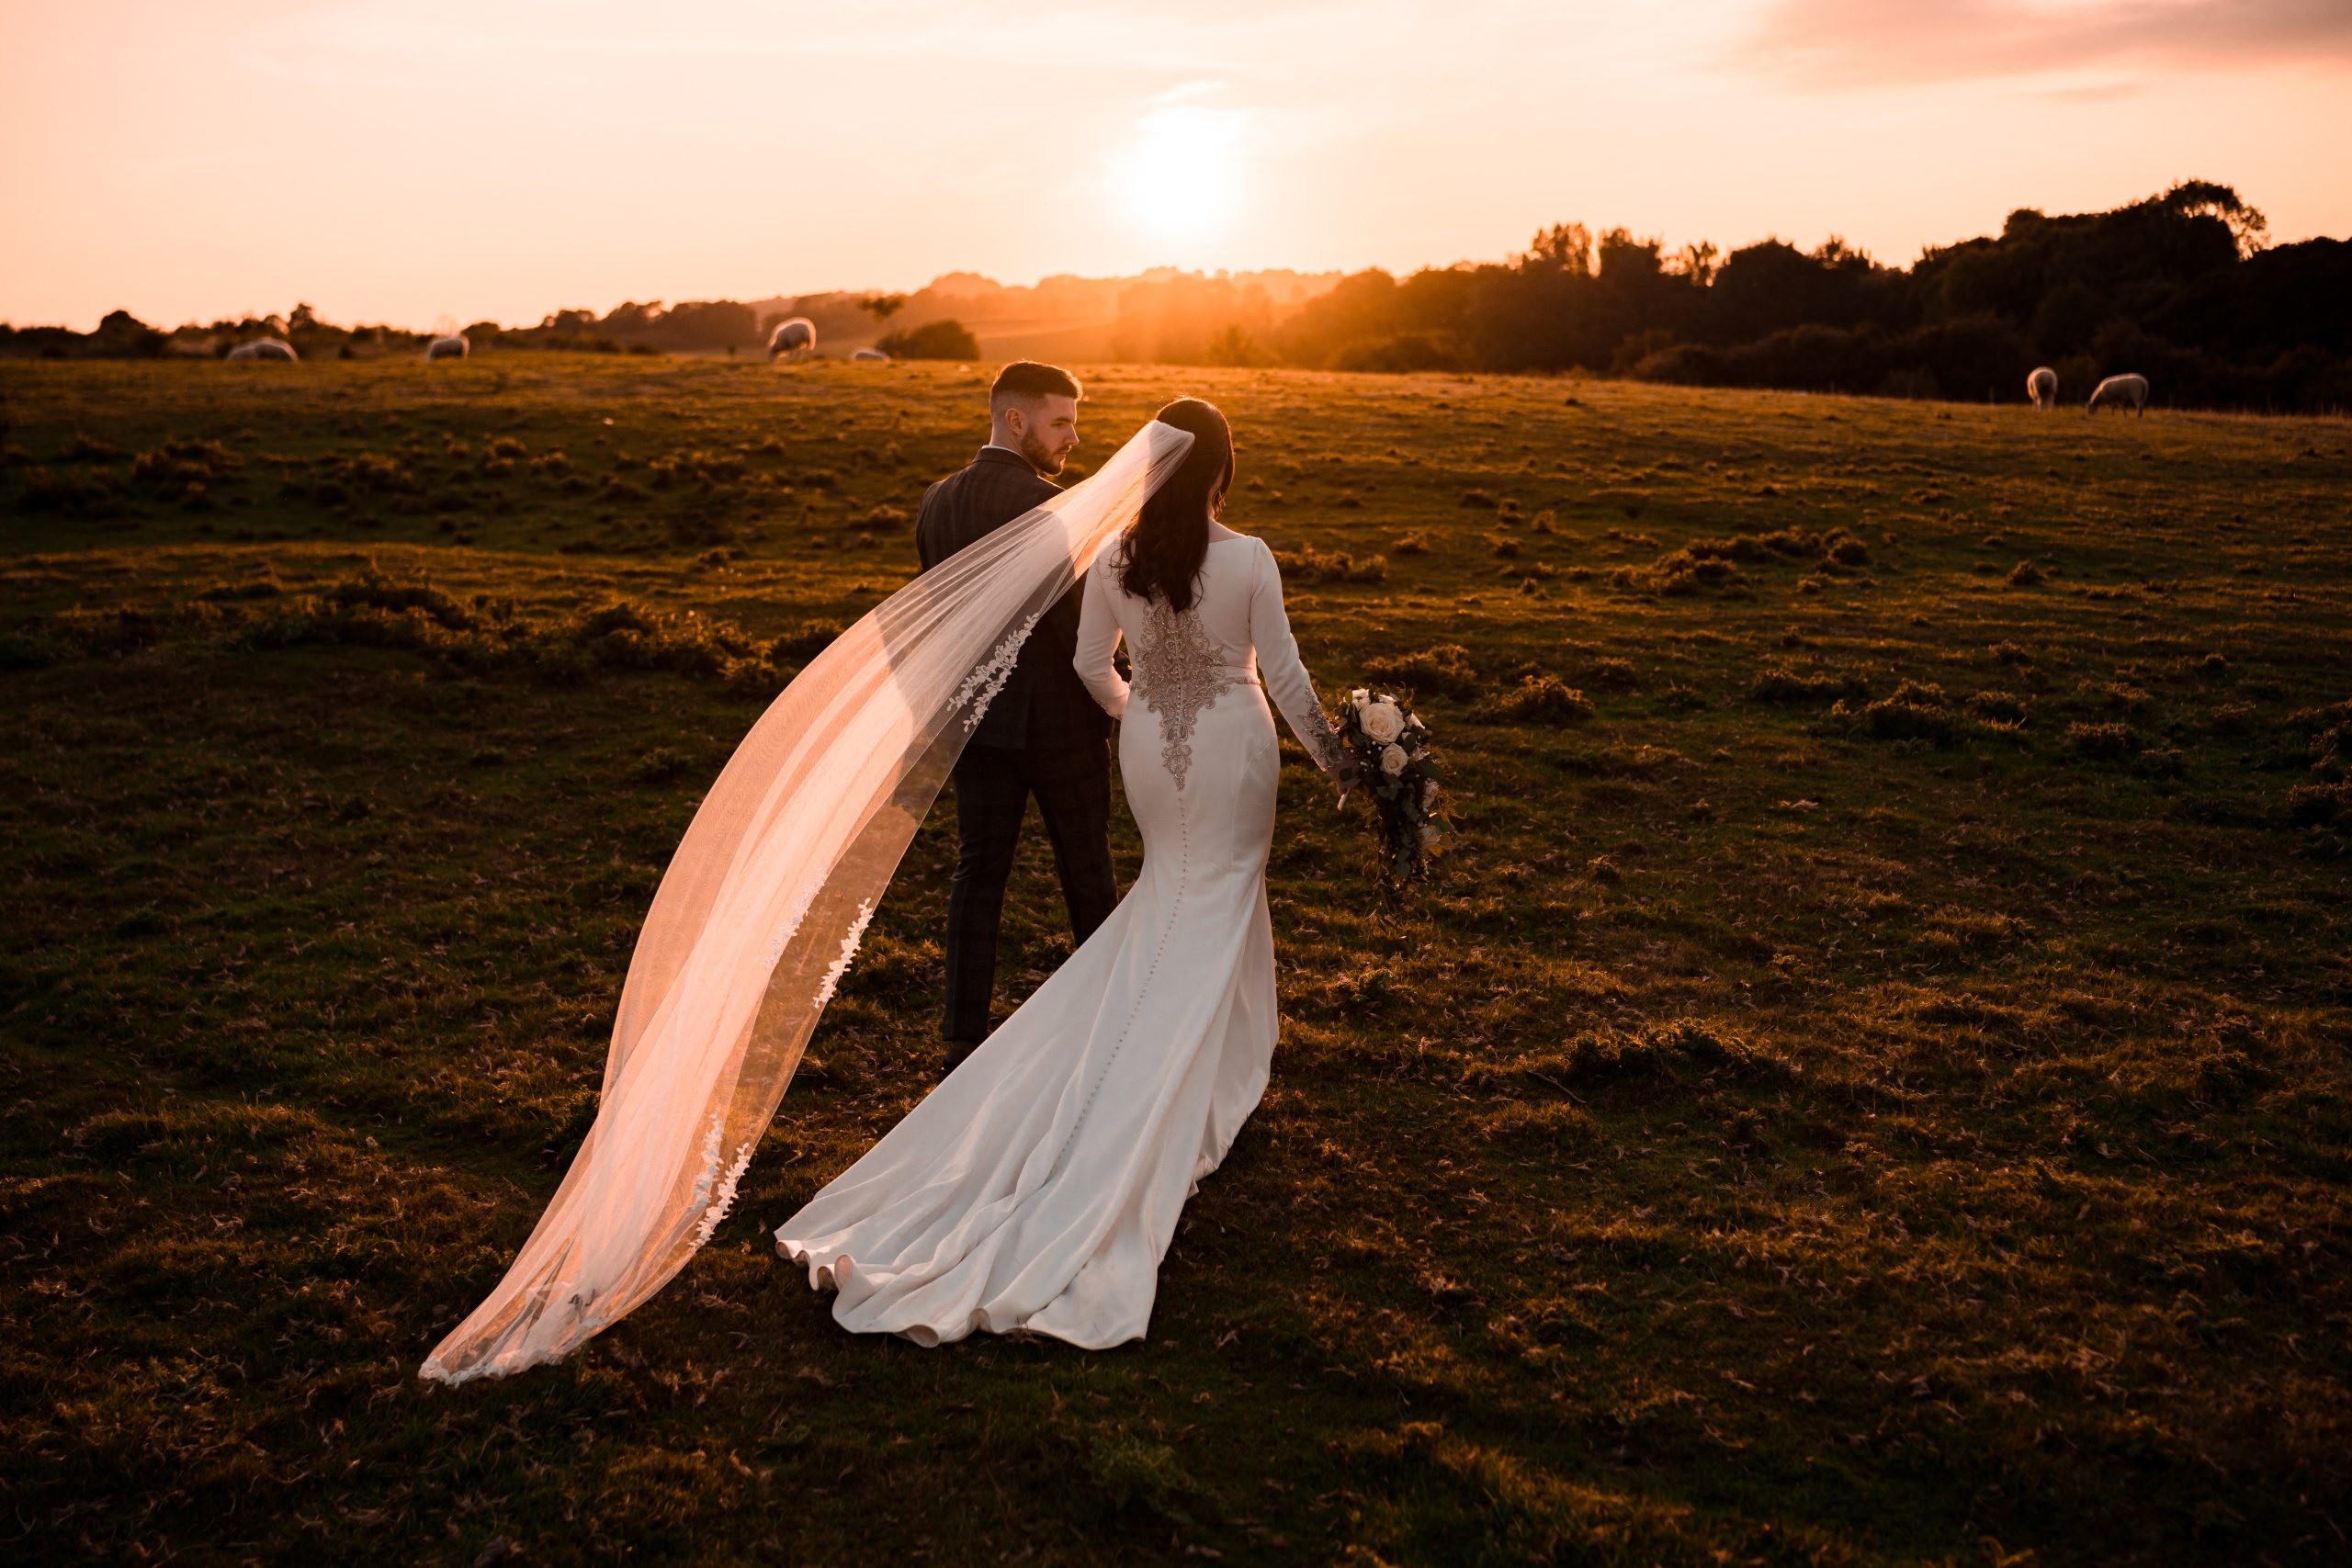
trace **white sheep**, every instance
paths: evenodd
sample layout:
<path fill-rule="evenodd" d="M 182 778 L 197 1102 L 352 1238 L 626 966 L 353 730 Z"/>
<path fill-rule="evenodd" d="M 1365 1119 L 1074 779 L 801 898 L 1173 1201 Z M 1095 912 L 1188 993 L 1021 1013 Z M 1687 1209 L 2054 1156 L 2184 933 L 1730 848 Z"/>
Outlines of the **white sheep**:
<path fill-rule="evenodd" d="M 2106 378 L 2098 384 L 2086 406 L 2086 413 L 2094 412 L 2104 404 L 2111 404 L 2120 411 L 2127 403 L 2143 418 L 2149 393 L 2149 384 L 2146 377 L 2137 374 L 2122 374 Z"/>
<path fill-rule="evenodd" d="M 260 360 L 286 362 L 299 361 L 300 355 L 291 344 L 279 338 L 265 337 L 239 344 L 229 352 L 225 358 L 233 361 Z"/>
<path fill-rule="evenodd" d="M 444 359 L 466 359 L 469 354 L 469 340 L 461 333 L 436 336 L 427 345 L 424 356 L 427 363 Z"/>
<path fill-rule="evenodd" d="M 2029 376 L 2027 385 L 2030 402 L 2035 409 L 2045 410 L 2054 408 L 2058 396 L 2058 378 L 2054 369 L 2048 367 L 2035 368 Z"/>
<path fill-rule="evenodd" d="M 891 362 L 891 355 L 876 348 L 868 346 L 856 348 L 851 355 L 852 361 L 863 363 L 887 364 Z"/>
<path fill-rule="evenodd" d="M 768 357 L 772 361 L 781 358 L 798 358 L 815 353 L 816 333 L 813 322 L 805 317 L 793 317 L 780 322 L 773 329 L 768 344 Z"/>

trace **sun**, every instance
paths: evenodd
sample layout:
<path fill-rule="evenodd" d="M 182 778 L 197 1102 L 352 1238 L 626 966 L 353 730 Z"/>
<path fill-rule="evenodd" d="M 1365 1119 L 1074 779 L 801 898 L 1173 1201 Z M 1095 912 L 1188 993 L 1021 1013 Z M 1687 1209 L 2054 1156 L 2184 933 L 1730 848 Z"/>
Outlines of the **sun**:
<path fill-rule="evenodd" d="M 1196 237 L 1215 231 L 1231 217 L 1238 196 L 1239 115 L 1192 106 L 1169 106 L 1152 110 L 1138 125 L 1136 141 L 1125 161 L 1122 176 L 1129 212 L 1141 225 L 1161 235 L 1173 238 Z"/>

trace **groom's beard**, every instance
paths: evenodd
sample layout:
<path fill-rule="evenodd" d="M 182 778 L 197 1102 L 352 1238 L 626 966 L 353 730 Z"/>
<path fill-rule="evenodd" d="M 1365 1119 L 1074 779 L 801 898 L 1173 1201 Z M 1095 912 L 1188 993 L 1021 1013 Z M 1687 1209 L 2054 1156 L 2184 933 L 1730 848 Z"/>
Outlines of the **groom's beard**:
<path fill-rule="evenodd" d="M 1018 451 L 1035 471 L 1046 477 L 1052 477 L 1061 472 L 1066 463 L 1068 449 L 1057 450 L 1032 434 L 1022 437 Z"/>

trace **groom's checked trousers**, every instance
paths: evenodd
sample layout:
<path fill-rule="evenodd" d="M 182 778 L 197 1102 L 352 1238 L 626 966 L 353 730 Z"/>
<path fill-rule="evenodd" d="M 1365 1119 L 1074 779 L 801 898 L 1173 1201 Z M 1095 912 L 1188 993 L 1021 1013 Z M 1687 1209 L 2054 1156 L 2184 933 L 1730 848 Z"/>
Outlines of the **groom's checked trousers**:
<path fill-rule="evenodd" d="M 1077 943 L 1084 942 L 1115 907 L 1117 896 L 1108 838 L 1110 722 L 1071 667 L 1080 597 L 1075 586 L 1040 618 L 952 774 L 959 822 L 959 855 L 952 884 L 945 944 L 946 995 L 942 1033 L 951 1043 L 975 1044 L 988 1033 L 1002 905 L 1028 798 L 1035 795 L 1052 846 Z M 967 467 L 929 487 L 921 503 L 915 529 L 919 558 L 926 570 L 1056 495 L 1058 491 L 1016 453 L 992 446 L 982 448 Z"/>
<path fill-rule="evenodd" d="M 967 746 L 952 773 L 959 826 L 959 856 L 951 885 L 946 946 L 946 1004 L 942 1033 L 948 1041 L 976 1043 L 987 1033 L 996 976 L 998 939 L 1002 906 L 1028 798 L 1035 794 L 1053 852 L 1077 945 L 1092 933 L 1116 907 L 1117 892 L 1108 838 L 1110 802 L 1107 742 L 1100 740 L 1063 748 Z"/>

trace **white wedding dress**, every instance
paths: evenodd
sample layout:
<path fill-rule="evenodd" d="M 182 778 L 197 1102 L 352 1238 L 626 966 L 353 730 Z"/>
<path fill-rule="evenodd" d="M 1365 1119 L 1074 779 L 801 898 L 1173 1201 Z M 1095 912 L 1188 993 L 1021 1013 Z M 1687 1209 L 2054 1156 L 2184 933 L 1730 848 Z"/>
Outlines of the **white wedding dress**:
<path fill-rule="evenodd" d="M 1182 1203 L 1221 1160 L 1264 1090 L 1277 1032 L 1275 973 L 1264 875 L 1277 796 L 1278 741 L 1257 673 L 1315 761 L 1336 777 L 1343 760 L 1286 623 L 1277 567 L 1262 541 L 1214 526 L 1194 604 L 1182 613 L 1125 593 L 1117 583 L 1117 547 L 1102 550 L 1085 576 L 1077 671 L 1121 727 L 1119 759 L 1125 791 L 1146 848 L 1138 880 L 1105 923 L 921 1104 L 776 1232 L 780 1254 L 808 1268 L 812 1287 L 835 1290 L 834 1317 L 852 1331 L 897 1333 L 931 1346 L 974 1331 L 1028 1331 L 1096 1349 L 1143 1337 Z M 1120 637 L 1129 643 L 1136 677 L 1131 688 L 1111 662 Z"/>

